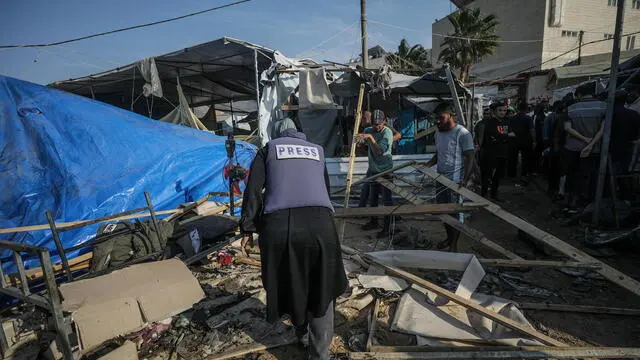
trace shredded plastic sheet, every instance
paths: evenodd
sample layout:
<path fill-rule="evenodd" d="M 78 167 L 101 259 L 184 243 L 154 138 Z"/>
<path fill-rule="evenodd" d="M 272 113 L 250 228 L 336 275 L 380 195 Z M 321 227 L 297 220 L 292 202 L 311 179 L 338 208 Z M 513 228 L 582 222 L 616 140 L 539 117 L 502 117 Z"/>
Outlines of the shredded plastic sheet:
<path fill-rule="evenodd" d="M 57 222 L 92 219 L 146 206 L 144 191 L 149 191 L 155 210 L 172 209 L 182 203 L 199 199 L 209 192 L 227 192 L 228 182 L 223 176 L 223 168 L 228 162 L 224 138 L 206 132 L 153 120 L 113 106 L 82 97 L 0 75 L 0 202 L 0 229 L 47 223 L 45 210 L 51 210 Z M 4 235 L 2 239 L 46 247 L 52 251 L 53 262 L 59 261 L 50 231 L 42 230 Z M 86 242 L 94 237 L 98 224 L 61 233 L 61 240 L 65 248 Z M 246 143 L 236 142 L 236 160 L 241 166 L 248 168 L 255 154 L 255 147 Z M 0 253 L 5 273 L 15 272 L 15 266 L 8 250 Z M 24 255 L 27 268 L 37 266 L 37 259 Z M 75 252 L 67 255 L 71 259 L 79 254 Z M 229 201 L 222 197 L 213 201 Z"/>
<path fill-rule="evenodd" d="M 418 345 L 442 346 L 461 345 L 454 340 L 492 340 L 503 344 L 515 346 L 533 346 L 542 345 L 533 339 L 523 338 L 516 332 L 450 301 L 415 284 L 403 294 L 391 324 L 391 330 L 417 335 Z M 515 305 L 508 300 L 475 292 L 485 274 L 484 270 L 475 256 L 471 254 L 418 250 L 394 250 L 368 253 L 373 257 L 390 265 L 407 268 L 434 269 L 457 271 L 464 271 L 455 293 L 464 298 L 474 302 L 530 328 L 534 328 Z"/>

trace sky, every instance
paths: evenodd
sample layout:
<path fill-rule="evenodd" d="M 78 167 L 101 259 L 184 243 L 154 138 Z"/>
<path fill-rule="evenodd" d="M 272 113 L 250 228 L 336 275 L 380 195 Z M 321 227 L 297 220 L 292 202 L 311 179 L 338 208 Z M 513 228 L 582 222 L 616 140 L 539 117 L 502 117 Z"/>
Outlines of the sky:
<path fill-rule="evenodd" d="M 321 62 L 325 60 L 343 62 L 360 55 L 360 2 L 355 0 L 253 0 L 246 3 L 177 21 L 47 48 L 0 49 L 0 74 L 43 84 L 96 73 L 131 63 L 142 58 L 166 53 L 226 36 L 247 41 L 277 50 L 290 57 L 307 57 Z M 86 0 L 24 0 L 4 2 L 0 14 L 0 45 L 53 42 L 173 17 L 229 3 L 234 0 L 184 0 L 180 1 L 150 0 L 112 0 L 108 1 Z M 437 19 L 445 17 L 454 6 L 447 0 L 367 0 L 369 47 L 380 45 L 388 51 L 394 51 L 402 38 L 406 38 L 411 45 L 421 44 L 426 48 L 431 48 L 431 24 Z"/>

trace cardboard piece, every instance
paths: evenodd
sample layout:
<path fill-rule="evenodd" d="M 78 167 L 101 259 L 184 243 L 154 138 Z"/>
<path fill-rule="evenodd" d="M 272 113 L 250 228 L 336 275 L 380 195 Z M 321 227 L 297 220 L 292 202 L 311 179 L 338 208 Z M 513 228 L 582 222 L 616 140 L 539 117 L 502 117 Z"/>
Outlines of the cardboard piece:
<path fill-rule="evenodd" d="M 114 337 L 138 330 L 145 324 L 163 320 L 189 309 L 205 296 L 199 284 L 185 264 L 176 258 L 168 260 L 134 265 L 99 277 L 62 284 L 60 290 L 64 300 L 62 304 L 64 310 L 71 312 L 80 340 L 82 350 L 86 351 Z"/>
<path fill-rule="evenodd" d="M 98 360 L 139 360 L 138 356 L 136 346 L 132 341 L 126 341 L 123 345 L 107 354 L 99 358 Z"/>

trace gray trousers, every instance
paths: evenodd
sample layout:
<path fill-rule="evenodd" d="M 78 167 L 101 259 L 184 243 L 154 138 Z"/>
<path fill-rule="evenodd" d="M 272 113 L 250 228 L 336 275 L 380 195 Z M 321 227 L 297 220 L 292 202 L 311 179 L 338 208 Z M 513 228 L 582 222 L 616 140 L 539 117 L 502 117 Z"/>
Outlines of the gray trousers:
<path fill-rule="evenodd" d="M 307 333 L 309 343 L 307 349 L 307 358 L 310 360 L 327 360 L 330 358 L 329 351 L 330 345 L 332 341 L 334 330 L 334 303 L 332 300 L 329 304 L 324 316 L 315 318 L 310 315 L 309 318 L 308 324 L 296 327 L 296 334 L 300 340 L 304 343 L 303 339 Z"/>

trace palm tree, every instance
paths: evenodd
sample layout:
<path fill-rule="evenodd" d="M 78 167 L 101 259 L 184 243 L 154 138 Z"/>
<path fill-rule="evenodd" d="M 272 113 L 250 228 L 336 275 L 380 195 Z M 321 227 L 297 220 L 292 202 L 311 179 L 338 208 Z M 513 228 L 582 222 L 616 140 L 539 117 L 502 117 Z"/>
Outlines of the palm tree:
<path fill-rule="evenodd" d="M 393 67 L 395 71 L 410 75 L 422 75 L 433 67 L 430 61 L 430 53 L 423 46 L 419 44 L 412 46 L 411 47 L 406 39 L 402 39 L 396 53 L 387 54 L 387 62 L 394 65 Z"/>
<path fill-rule="evenodd" d="M 470 73 L 472 64 L 485 56 L 494 54 L 494 50 L 498 45 L 497 41 L 501 38 L 495 34 L 498 24 L 497 17 L 493 14 L 482 16 L 479 9 L 471 9 L 467 8 L 447 16 L 454 29 L 453 33 L 447 34 L 452 37 L 446 37 L 441 46 L 442 50 L 438 56 L 438 60 L 449 63 L 451 66 L 460 69 L 460 79 L 463 83 L 467 81 Z"/>

